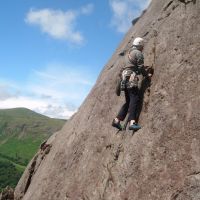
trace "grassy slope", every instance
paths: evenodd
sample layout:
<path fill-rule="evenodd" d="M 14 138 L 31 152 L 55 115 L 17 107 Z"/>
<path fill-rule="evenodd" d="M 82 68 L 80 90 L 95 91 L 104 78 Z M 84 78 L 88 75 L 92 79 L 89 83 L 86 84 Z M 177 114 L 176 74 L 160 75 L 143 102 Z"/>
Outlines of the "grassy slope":
<path fill-rule="evenodd" d="M 15 174 L 14 178 L 19 177 L 24 170 L 26 166 L 30 160 L 36 152 L 40 144 L 52 134 L 57 131 L 60 130 L 66 121 L 58 119 L 53 119 L 39 114 L 27 109 L 23 108 L 18 108 L 14 109 L 6 109 L 0 110 L 0 166 L 2 168 L 10 164 L 10 167 L 8 167 L 8 171 L 7 178 L 11 170 Z M 5 176 L 0 175 L 0 182 L 4 181 L 6 185 L 9 182 L 5 181 Z M 12 186 L 15 185 L 16 181 L 10 181 L 13 182 Z M 1 191 L 1 187 L 5 184 L 1 184 L 0 189 Z M 15 171 L 13 168 L 14 165 Z"/>
<path fill-rule="evenodd" d="M 15 187 L 15 186 L 17 183 L 22 174 L 22 171 L 20 171 L 14 166 L 16 165 L 14 165 L 8 161 L 1 161 L 0 159 L 0 193 L 2 189 L 3 188 L 8 185 L 11 187 Z"/>

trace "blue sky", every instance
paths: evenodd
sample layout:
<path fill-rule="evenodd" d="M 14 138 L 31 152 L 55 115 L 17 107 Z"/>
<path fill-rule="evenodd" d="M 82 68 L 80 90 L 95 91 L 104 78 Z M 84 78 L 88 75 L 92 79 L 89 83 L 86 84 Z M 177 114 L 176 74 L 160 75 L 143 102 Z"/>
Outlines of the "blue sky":
<path fill-rule="evenodd" d="M 131 25 L 131 21 L 140 14 L 142 10 L 146 8 L 150 0 L 54 0 L 2 0 L 0 8 L 0 34 L 1 32 L 0 43 L 1 48 L 0 55 L 0 108 L 26 107 L 51 117 L 64 118 L 68 118 L 76 111 L 90 91 L 96 80 L 100 72 L 123 38 L 128 29 Z"/>

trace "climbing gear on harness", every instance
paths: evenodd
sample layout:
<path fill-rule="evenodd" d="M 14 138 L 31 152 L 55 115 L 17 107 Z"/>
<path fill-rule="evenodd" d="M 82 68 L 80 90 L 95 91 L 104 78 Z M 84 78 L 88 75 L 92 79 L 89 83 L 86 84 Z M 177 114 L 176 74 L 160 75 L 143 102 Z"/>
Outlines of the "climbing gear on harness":
<path fill-rule="evenodd" d="M 123 70 L 121 76 L 121 80 L 122 78 L 121 83 L 121 91 L 125 91 L 126 87 L 126 85 L 130 76 L 131 73 L 130 70 Z"/>
<path fill-rule="evenodd" d="M 124 129 L 123 128 L 121 124 L 120 125 L 120 121 L 118 122 L 117 123 L 115 119 L 113 119 L 112 124 L 112 126 L 120 130 L 120 131 Z"/>
<path fill-rule="evenodd" d="M 133 46 L 142 46 L 143 48 L 144 44 L 144 39 L 139 37 L 138 37 L 136 38 L 135 38 L 133 42 Z"/>
<path fill-rule="evenodd" d="M 129 130 L 133 130 L 136 131 L 142 128 L 141 127 L 139 124 L 135 123 L 133 123 L 133 124 L 129 126 Z"/>
<path fill-rule="evenodd" d="M 127 88 L 129 88 L 129 89 L 138 87 L 138 83 L 139 79 L 135 72 L 132 72 L 132 73 L 127 83 Z"/>
<path fill-rule="evenodd" d="M 125 91 L 126 88 L 130 89 L 133 88 L 138 87 L 138 83 L 139 79 L 137 75 L 134 71 L 130 70 L 126 69 L 128 70 L 123 70 L 122 74 L 121 87 L 121 91 Z"/>

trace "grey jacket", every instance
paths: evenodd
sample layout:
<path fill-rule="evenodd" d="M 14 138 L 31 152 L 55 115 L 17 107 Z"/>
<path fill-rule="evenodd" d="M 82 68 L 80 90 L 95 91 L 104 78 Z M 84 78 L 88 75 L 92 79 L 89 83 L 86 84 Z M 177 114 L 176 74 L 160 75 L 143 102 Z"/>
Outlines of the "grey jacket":
<path fill-rule="evenodd" d="M 125 65 L 123 66 L 123 70 L 129 70 L 134 71 L 137 75 L 141 75 L 141 74 L 146 77 L 147 75 L 147 73 L 144 67 L 144 57 L 141 51 L 139 50 L 135 47 L 133 47 L 133 48 L 129 50 L 129 51 L 125 56 Z"/>

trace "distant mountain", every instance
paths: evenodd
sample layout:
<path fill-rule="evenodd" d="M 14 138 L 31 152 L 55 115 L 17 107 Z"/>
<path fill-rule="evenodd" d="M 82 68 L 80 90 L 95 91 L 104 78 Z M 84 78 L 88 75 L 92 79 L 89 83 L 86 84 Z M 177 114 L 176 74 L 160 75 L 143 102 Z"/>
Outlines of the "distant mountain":
<path fill-rule="evenodd" d="M 53 119 L 37 113 L 31 110 L 24 108 L 15 108 L 13 109 L 0 109 L 0 190 L 4 187 L 8 185 L 14 187 L 29 161 L 36 152 L 40 144 L 56 131 L 60 130 L 66 121 L 62 119 Z"/>

